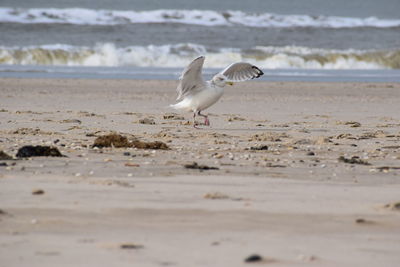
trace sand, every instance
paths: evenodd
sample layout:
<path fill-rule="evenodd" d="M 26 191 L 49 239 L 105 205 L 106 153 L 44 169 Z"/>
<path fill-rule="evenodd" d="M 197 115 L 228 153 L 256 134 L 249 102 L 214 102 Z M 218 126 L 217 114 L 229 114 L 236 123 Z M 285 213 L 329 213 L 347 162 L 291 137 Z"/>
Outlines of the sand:
<path fill-rule="evenodd" d="M 0 162 L 0 266 L 244 266 L 248 265 L 287 266 L 397 266 L 400 262 L 400 203 L 400 143 L 400 83 L 298 83 L 248 82 L 228 87 L 221 101 L 207 111 L 210 115 L 211 127 L 201 125 L 195 130 L 191 124 L 192 114 L 176 113 L 167 106 L 174 102 L 176 81 L 55 79 L 0 79 L 0 149 L 15 159 Z M 130 142 L 164 142 L 170 150 L 140 149 L 133 147 L 92 148 L 96 138 L 111 133 L 122 135 Z M 65 157 L 36 157 L 16 159 L 18 149 L 26 145 L 55 146 Z M 261 256 L 262 262 L 246 264 L 245 259 L 254 254 Z M 200 170 L 185 167 L 185 165 L 208 167 Z"/>

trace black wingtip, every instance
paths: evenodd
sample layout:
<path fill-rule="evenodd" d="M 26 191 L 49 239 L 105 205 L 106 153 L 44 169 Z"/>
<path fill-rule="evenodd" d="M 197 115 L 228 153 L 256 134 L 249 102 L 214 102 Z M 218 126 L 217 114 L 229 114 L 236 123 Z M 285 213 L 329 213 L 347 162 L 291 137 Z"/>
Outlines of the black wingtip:
<path fill-rule="evenodd" d="M 262 77 L 260 76 L 264 75 L 263 71 L 258 68 L 259 67 L 253 66 L 251 67 L 257 71 L 257 75 L 252 77 L 252 79 Z"/>

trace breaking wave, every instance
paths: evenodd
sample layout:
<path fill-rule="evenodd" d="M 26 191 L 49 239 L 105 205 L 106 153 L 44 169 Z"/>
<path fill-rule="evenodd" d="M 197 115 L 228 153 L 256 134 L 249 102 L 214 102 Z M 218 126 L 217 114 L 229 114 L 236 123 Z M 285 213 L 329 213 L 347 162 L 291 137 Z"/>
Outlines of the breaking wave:
<path fill-rule="evenodd" d="M 52 65 L 75 66 L 126 66 L 149 67 L 185 67 L 195 56 L 202 55 L 208 56 L 204 67 L 215 68 L 221 68 L 233 62 L 240 61 L 246 61 L 257 65 L 262 68 L 268 68 L 272 69 L 281 68 L 316 69 L 400 69 L 400 50 L 377 51 L 373 50 L 338 50 L 320 49 L 294 46 L 278 47 L 256 47 L 249 49 L 225 48 L 215 49 L 196 44 L 181 44 L 156 46 L 152 45 L 146 46 L 133 46 L 120 48 L 111 43 L 104 43 L 93 47 L 73 46 L 60 44 L 23 47 L 0 47 L 0 64 L 21 65 Z"/>
<path fill-rule="evenodd" d="M 222 12 L 210 10 L 161 10 L 139 11 L 98 10 L 79 8 L 67 8 L 63 9 L 53 8 L 34 8 L 30 9 L 10 8 L 0 8 L 0 23 L 57 23 L 87 25 L 109 25 L 139 23 L 177 23 L 210 26 L 224 25 L 226 26 L 241 25 L 251 27 L 311 27 L 334 28 L 373 27 L 385 28 L 394 27 L 400 27 L 400 20 L 392 19 L 382 19 L 374 17 L 362 18 L 327 16 L 295 15 L 283 15 L 268 13 L 248 13 L 240 11 L 226 11 Z"/>

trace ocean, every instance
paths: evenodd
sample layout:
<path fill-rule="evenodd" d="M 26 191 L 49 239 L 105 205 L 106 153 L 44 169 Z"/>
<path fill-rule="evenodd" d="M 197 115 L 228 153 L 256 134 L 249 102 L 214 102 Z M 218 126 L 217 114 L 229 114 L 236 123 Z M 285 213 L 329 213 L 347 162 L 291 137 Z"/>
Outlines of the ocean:
<path fill-rule="evenodd" d="M 206 0 L 202 1 L 188 0 L 150 0 L 144 1 L 132 0 L 96 1 L 60 0 L 56 1 L 42 0 L 0 0 L 0 77 L 31 76 L 58 76 L 73 77 L 81 75 L 105 77 L 161 78 L 174 79 L 177 72 L 198 55 L 206 55 L 205 67 L 210 73 L 235 61 L 245 61 L 255 64 L 279 80 L 285 80 L 293 76 L 302 79 L 321 77 L 336 77 L 349 80 L 365 80 L 400 81 L 400 0 L 338 0 L 334 1 L 308 0 L 291 1 L 287 0 L 240 0 L 222 1 Z"/>

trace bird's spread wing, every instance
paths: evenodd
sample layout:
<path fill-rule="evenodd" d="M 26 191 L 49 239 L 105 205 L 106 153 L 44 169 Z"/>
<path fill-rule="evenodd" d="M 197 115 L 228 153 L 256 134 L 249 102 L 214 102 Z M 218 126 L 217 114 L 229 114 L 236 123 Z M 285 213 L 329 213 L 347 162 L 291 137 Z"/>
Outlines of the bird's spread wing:
<path fill-rule="evenodd" d="M 204 56 L 200 56 L 192 61 L 183 71 L 178 85 L 177 90 L 178 95 L 177 100 L 181 100 L 184 97 L 190 94 L 198 91 L 205 87 L 205 83 L 202 77 L 202 69 L 205 58 Z"/>
<path fill-rule="evenodd" d="M 251 64 L 243 62 L 237 62 L 239 63 L 234 63 L 230 65 L 223 70 L 218 74 L 220 74 L 224 75 L 229 80 L 233 82 L 237 82 L 250 80 L 251 79 L 258 78 L 264 74 L 259 68 Z"/>

